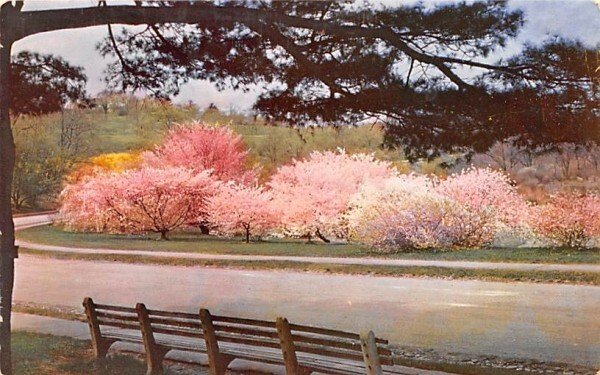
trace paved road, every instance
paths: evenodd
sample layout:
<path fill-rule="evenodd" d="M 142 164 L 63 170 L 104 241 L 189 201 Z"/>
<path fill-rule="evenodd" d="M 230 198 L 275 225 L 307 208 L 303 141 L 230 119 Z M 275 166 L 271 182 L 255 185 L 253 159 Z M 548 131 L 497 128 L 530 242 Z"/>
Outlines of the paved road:
<path fill-rule="evenodd" d="M 282 314 L 294 322 L 309 323 L 351 330 L 370 329 L 396 343 L 433 348 L 439 350 L 549 360 L 600 367 L 600 287 L 519 283 L 495 283 L 475 281 L 336 275 L 275 271 L 247 271 L 213 268 L 198 268 L 49 259 L 23 256 L 17 262 L 16 301 L 79 306 L 84 296 L 92 296 L 99 302 L 131 305 L 140 300 L 154 308 L 173 309 L 194 312 L 202 305 L 216 313 L 261 318 L 272 318 Z"/>
<path fill-rule="evenodd" d="M 213 260 L 233 260 L 250 261 L 254 260 L 277 261 L 289 261 L 313 263 L 344 264 L 354 264 L 380 266 L 429 266 L 455 268 L 482 269 L 495 269 L 529 271 L 563 271 L 600 272 L 600 265 L 592 264 L 544 264 L 522 263 L 479 262 L 467 261 L 447 261 L 425 260 L 399 259 L 364 258 L 316 257 L 292 256 L 269 256 L 206 254 L 195 253 L 160 251 L 128 250 L 122 250 L 95 248 L 84 248 L 38 244 L 20 240 L 16 243 L 25 248 L 48 251 L 57 251 L 84 254 L 123 254 L 152 257 L 159 257 Z M 21 229 L 51 223 L 51 215 L 40 215 L 14 219 L 16 226 Z"/>

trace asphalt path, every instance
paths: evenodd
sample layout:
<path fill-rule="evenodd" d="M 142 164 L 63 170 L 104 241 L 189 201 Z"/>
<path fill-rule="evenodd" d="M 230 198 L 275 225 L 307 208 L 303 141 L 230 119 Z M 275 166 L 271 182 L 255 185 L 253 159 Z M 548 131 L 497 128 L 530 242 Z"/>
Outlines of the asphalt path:
<path fill-rule="evenodd" d="M 520 283 L 497 283 L 477 281 L 338 275 L 280 271 L 251 271 L 219 268 L 183 267 L 51 259 L 23 255 L 17 262 L 15 301 L 58 305 L 79 306 L 86 295 L 101 303 L 132 305 L 136 302 L 145 302 L 150 308 L 169 309 L 194 312 L 201 306 L 209 308 L 213 313 L 267 319 L 284 316 L 295 322 L 358 331 L 370 329 L 394 343 L 453 352 L 555 361 L 600 367 L 600 287 L 593 286 Z"/>
<path fill-rule="evenodd" d="M 470 261 L 447 261 L 404 259 L 358 258 L 294 256 L 239 255 L 210 254 L 182 252 L 115 249 L 89 248 L 49 245 L 17 240 L 18 245 L 26 248 L 45 251 L 64 252 L 83 254 L 114 254 L 144 256 L 149 257 L 212 260 L 224 260 L 247 261 L 261 260 L 266 261 L 286 261 L 310 263 L 359 265 L 386 266 L 419 266 L 474 269 L 493 269 L 527 271 L 564 271 L 587 272 L 600 272 L 600 264 L 553 264 L 482 262 Z M 45 214 L 41 215 L 15 218 L 15 224 L 18 229 L 22 229 L 52 223 L 52 215 Z"/>

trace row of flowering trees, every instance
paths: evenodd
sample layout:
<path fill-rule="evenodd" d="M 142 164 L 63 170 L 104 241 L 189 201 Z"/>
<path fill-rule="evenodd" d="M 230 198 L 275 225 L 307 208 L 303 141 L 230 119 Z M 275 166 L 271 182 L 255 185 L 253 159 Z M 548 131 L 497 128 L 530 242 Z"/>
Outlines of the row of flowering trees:
<path fill-rule="evenodd" d="M 401 249 L 476 247 L 489 245 L 501 232 L 527 229 L 555 244 L 579 247 L 588 245 L 590 239 L 600 235 L 600 199 L 595 196 L 560 196 L 546 205 L 533 207 L 527 204 L 504 173 L 487 169 L 469 169 L 444 179 L 420 175 L 398 173 L 392 165 L 366 154 L 347 155 L 343 150 L 311 153 L 307 158 L 279 167 L 263 186 L 258 184 L 259 169 L 252 164 L 241 138 L 226 127 L 215 127 L 194 123 L 171 130 L 163 143 L 137 157 L 135 166 L 122 170 L 110 171 L 105 168 L 84 167 L 86 172 L 66 186 L 62 193 L 61 219 L 69 230 L 127 233 L 156 232 L 165 240 L 171 231 L 184 227 L 202 226 L 224 235 L 243 235 L 246 240 L 271 234 L 310 238 L 317 237 L 328 243 L 332 239 L 342 239 L 365 243 L 382 250 Z"/>

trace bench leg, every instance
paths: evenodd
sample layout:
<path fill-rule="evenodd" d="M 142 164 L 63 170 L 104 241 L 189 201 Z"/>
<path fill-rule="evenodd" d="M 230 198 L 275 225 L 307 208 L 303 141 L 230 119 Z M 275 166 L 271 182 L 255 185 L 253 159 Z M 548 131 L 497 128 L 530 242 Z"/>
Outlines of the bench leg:
<path fill-rule="evenodd" d="M 92 344 L 95 357 L 99 359 L 105 358 L 107 354 L 110 347 L 116 340 L 101 338 L 97 338 L 96 340 L 92 340 Z"/>
<path fill-rule="evenodd" d="M 213 362 L 209 363 L 209 370 L 211 375 L 225 375 L 226 372 L 229 365 L 229 364 L 236 358 L 232 356 L 219 353 L 218 356 L 218 360 L 213 366 Z"/>
<path fill-rule="evenodd" d="M 156 346 L 151 351 L 146 350 L 147 368 L 147 375 L 163 375 L 163 361 L 166 355 L 171 349 L 160 346 Z"/>

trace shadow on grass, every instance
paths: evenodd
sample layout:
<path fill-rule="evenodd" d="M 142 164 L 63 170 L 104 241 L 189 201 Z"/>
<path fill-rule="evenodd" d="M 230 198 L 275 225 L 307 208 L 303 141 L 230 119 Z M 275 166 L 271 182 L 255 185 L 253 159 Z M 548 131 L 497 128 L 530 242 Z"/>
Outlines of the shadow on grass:
<path fill-rule="evenodd" d="M 24 332 L 13 332 L 12 342 L 13 348 L 13 357 L 16 375 L 53 375 L 57 374 L 76 375 L 82 374 L 97 375 L 146 375 L 146 365 L 132 356 L 122 355 L 115 355 L 103 360 L 95 359 L 91 350 L 89 341 L 79 340 L 66 337 L 61 337 Z M 165 375 L 174 375 L 173 371 L 165 371 Z"/>

